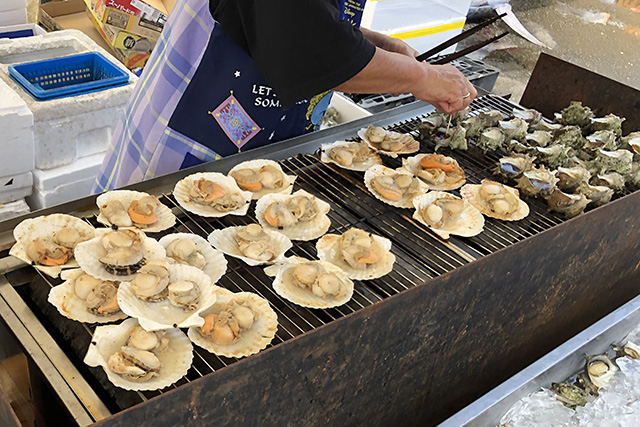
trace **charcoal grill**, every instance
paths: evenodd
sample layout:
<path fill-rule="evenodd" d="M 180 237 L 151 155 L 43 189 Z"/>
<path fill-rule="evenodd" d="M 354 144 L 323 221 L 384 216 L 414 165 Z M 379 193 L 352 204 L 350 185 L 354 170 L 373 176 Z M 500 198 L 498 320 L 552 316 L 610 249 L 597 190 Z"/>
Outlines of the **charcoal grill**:
<path fill-rule="evenodd" d="M 175 232 L 191 232 L 205 237 L 214 229 L 254 222 L 251 208 L 248 217 L 201 218 L 182 209 L 169 192 L 180 178 L 200 170 L 227 172 L 233 165 L 250 158 L 277 159 L 287 173 L 297 175 L 296 185 L 331 203 L 331 232 L 340 233 L 353 226 L 391 238 L 397 259 L 393 272 L 380 279 L 356 282 L 353 299 L 342 307 L 317 311 L 296 306 L 275 295 L 263 270 L 230 258 L 227 272 L 218 284 L 234 291 L 252 291 L 268 299 L 278 315 L 279 326 L 275 339 L 265 351 L 241 360 L 215 356 L 196 347 L 193 365 L 185 377 L 169 389 L 153 392 L 130 392 L 111 387 L 101 368 L 90 368 L 81 363 L 95 327 L 64 319 L 46 300 L 50 288 L 60 283 L 7 256 L 6 250 L 0 254 L 0 315 L 49 381 L 63 405 L 79 426 L 96 422 L 103 426 L 200 424 L 241 425 L 325 424 L 428 425 L 441 421 L 546 352 L 638 294 L 636 289 L 640 219 L 634 213 L 639 194 L 627 194 L 611 203 L 568 221 L 548 212 L 545 203 L 530 199 L 531 215 L 515 224 L 487 218 L 483 234 L 443 241 L 411 217 L 412 212 L 387 206 L 369 195 L 360 174 L 321 163 L 315 153 L 321 143 L 354 138 L 359 128 L 373 123 L 416 135 L 415 126 L 433 107 L 418 102 L 348 124 L 131 186 L 157 195 L 179 218 L 174 228 L 153 237 Z M 473 184 L 489 177 L 499 156 L 471 149 L 453 153 Z M 94 196 L 37 213 L 65 212 L 77 215 L 97 227 Z M 473 114 L 492 107 L 508 114 L 518 105 L 487 93 L 472 103 Z M 11 231 L 22 218 L 0 223 L 0 247 L 8 248 L 12 241 Z M 313 258 L 316 254 L 312 243 L 294 242 L 293 254 Z M 421 151 L 433 151 L 434 142 L 422 142 Z M 384 159 L 387 166 L 399 167 L 400 159 Z"/>

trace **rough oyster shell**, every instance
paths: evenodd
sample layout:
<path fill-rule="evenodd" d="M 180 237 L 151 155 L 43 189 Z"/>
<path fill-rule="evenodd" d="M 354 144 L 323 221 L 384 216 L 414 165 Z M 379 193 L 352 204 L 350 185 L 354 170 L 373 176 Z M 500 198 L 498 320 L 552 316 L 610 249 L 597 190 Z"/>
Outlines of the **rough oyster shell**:
<path fill-rule="evenodd" d="M 532 109 L 513 109 L 512 113 L 514 117 L 524 120 L 531 125 L 537 124 L 542 118 L 542 113 L 536 110 Z"/>
<path fill-rule="evenodd" d="M 139 200 L 146 196 L 150 196 L 149 194 L 142 192 L 127 190 L 114 190 L 102 194 L 96 198 L 96 203 L 101 211 L 96 220 L 109 228 L 113 225 L 103 213 L 103 207 L 114 200 L 120 201 L 126 210 L 131 202 Z M 158 219 L 155 223 L 147 226 L 133 223 L 133 227 L 139 228 L 146 232 L 159 232 L 167 229 L 173 226 L 176 222 L 176 218 L 170 208 L 162 204 L 158 201 L 159 206 L 154 211 Z"/>
<path fill-rule="evenodd" d="M 118 325 L 99 326 L 95 329 L 90 346 L 84 359 L 85 364 L 93 367 L 102 366 L 108 378 L 114 385 L 127 390 L 155 390 L 164 388 L 176 382 L 186 374 L 192 362 L 193 356 L 193 347 L 187 336 L 178 329 L 171 329 L 166 331 L 166 335 L 169 339 L 169 345 L 166 350 L 155 355 L 161 361 L 161 368 L 159 374 L 144 382 L 137 382 L 128 380 L 110 370 L 107 366 L 107 361 L 112 354 L 119 352 L 126 342 L 131 332 L 138 324 L 137 320 L 129 318 Z"/>
<path fill-rule="evenodd" d="M 624 189 L 625 185 L 625 177 L 620 174 L 616 172 L 611 172 L 606 174 L 596 174 L 596 176 L 592 177 L 590 184 L 596 186 L 605 186 L 614 190 L 614 192 L 620 192 Z"/>
<path fill-rule="evenodd" d="M 591 176 L 590 172 L 585 168 L 580 166 L 576 166 L 571 168 L 558 167 L 556 176 L 558 180 L 557 186 L 563 191 L 568 192 L 572 192 L 583 183 L 588 183 Z"/>
<path fill-rule="evenodd" d="M 598 131 L 586 137 L 586 141 L 583 147 L 586 151 L 587 150 L 595 151 L 599 149 L 610 150 L 615 150 L 617 147 L 617 136 L 614 131 L 606 130 Z"/>
<path fill-rule="evenodd" d="M 476 145 L 481 150 L 485 153 L 489 151 L 494 151 L 500 148 L 504 143 L 507 140 L 506 135 L 502 129 L 497 127 L 491 127 L 493 128 L 488 128 L 481 132 L 479 139 Z"/>
<path fill-rule="evenodd" d="M 614 115 L 616 114 L 610 114 L 606 116 L 599 118 L 591 118 L 591 130 L 593 131 L 610 130 L 614 132 L 619 136 L 622 134 L 622 123 L 627 119 Z"/>
<path fill-rule="evenodd" d="M 633 153 L 630 151 L 623 149 L 612 151 L 607 151 L 599 148 L 597 156 L 597 164 L 601 172 L 612 171 L 625 175 L 631 173 L 632 169 Z"/>
<path fill-rule="evenodd" d="M 232 293 L 219 293 L 216 303 L 201 313 L 202 325 L 204 324 L 204 317 L 210 314 L 218 314 L 230 306 L 238 304 L 250 308 L 254 316 L 253 322 L 250 328 L 241 331 L 239 338 L 230 344 L 226 345 L 217 344 L 203 335 L 198 326 L 189 328 L 188 335 L 193 343 L 217 355 L 236 358 L 248 356 L 256 353 L 267 347 L 275 336 L 278 326 L 277 316 L 267 300 L 253 293 L 248 292 Z"/>
<path fill-rule="evenodd" d="M 48 238 L 53 239 L 56 233 L 63 229 L 74 229 L 80 234 L 80 241 L 86 241 L 95 237 L 95 230 L 91 225 L 80 219 L 69 215 L 61 214 L 50 214 L 52 215 L 42 216 L 24 220 L 15 227 L 13 234 L 16 242 L 8 254 L 16 257 L 29 264 L 33 264 L 35 268 L 52 277 L 58 277 L 62 269 L 73 268 L 77 268 L 78 264 L 75 258 L 71 257 L 65 264 L 58 266 L 52 266 L 36 265 L 28 254 L 29 245 L 37 238 Z"/>
<path fill-rule="evenodd" d="M 517 179 L 517 187 L 523 195 L 531 197 L 548 197 L 555 190 L 558 179 L 555 171 L 549 171 L 543 167 L 539 167 L 523 173 L 521 177 Z"/>
<path fill-rule="evenodd" d="M 70 319 L 87 323 L 107 323 L 123 319 L 128 316 L 121 311 L 108 316 L 99 316 L 88 311 L 84 300 L 77 296 L 75 289 L 75 279 L 84 274 L 84 270 L 79 269 L 67 270 L 61 275 L 65 282 L 51 289 L 48 296 L 48 301 L 56 307 L 61 315 Z"/>
<path fill-rule="evenodd" d="M 466 131 L 465 127 L 461 125 L 453 125 L 449 131 L 449 134 L 446 134 L 446 129 L 442 129 L 444 135 L 442 139 L 437 142 L 435 147 L 435 151 L 437 151 L 442 147 L 447 147 L 453 150 L 468 150 L 468 145 Z"/>
<path fill-rule="evenodd" d="M 505 135 L 507 140 L 513 139 L 522 140 L 526 137 L 529 124 L 524 120 L 517 117 L 507 121 L 500 121 L 498 125 Z"/>
<path fill-rule="evenodd" d="M 179 181 L 174 188 L 173 195 L 182 207 L 192 213 L 205 217 L 222 217 L 228 215 L 236 215 L 241 216 L 246 215 L 248 209 L 252 198 L 252 193 L 248 191 L 242 191 L 238 186 L 235 180 L 231 177 L 226 176 L 220 173 L 212 172 L 204 172 L 190 175 Z M 229 212 L 222 212 L 216 209 L 212 206 L 198 203 L 191 200 L 190 193 L 193 183 L 200 179 L 205 179 L 221 186 L 228 192 L 241 194 L 245 204 L 237 209 Z"/>
<path fill-rule="evenodd" d="M 564 109 L 559 113 L 555 113 L 556 121 L 565 125 L 576 125 L 582 127 L 587 126 L 591 124 L 591 119 L 594 115 L 591 109 L 587 106 L 583 107 L 581 102 L 577 101 L 572 101 L 569 106 Z"/>
<path fill-rule="evenodd" d="M 110 229 L 96 229 L 96 237 L 88 241 L 78 244 L 75 251 L 76 258 L 81 268 L 88 274 L 99 279 L 111 281 L 127 281 L 133 278 L 136 274 L 124 275 L 120 276 L 108 272 L 103 264 L 98 260 L 107 253 L 101 242 L 102 236 L 113 231 Z M 164 259 L 166 255 L 164 248 L 155 239 L 148 237 L 142 232 L 136 229 L 130 229 L 136 233 L 139 234 L 142 242 L 141 249 L 143 257 L 146 261 Z"/>
<path fill-rule="evenodd" d="M 418 125 L 417 129 L 420 134 L 420 138 L 424 140 L 437 133 L 438 129 L 442 126 L 446 124 L 448 120 L 442 112 L 436 110 L 427 116 L 421 119 L 421 123 Z"/>
<path fill-rule="evenodd" d="M 412 217 L 428 227 L 435 233 L 444 239 L 448 239 L 451 234 L 466 237 L 471 237 L 480 234 L 483 230 L 484 222 L 484 218 L 480 211 L 467 202 L 463 200 L 464 206 L 462 212 L 455 216 L 455 223 L 453 227 L 446 227 L 438 228 L 434 227 L 423 217 L 422 212 L 439 199 L 460 199 L 449 193 L 436 191 L 430 192 L 413 200 L 415 211 Z"/>
<path fill-rule="evenodd" d="M 421 144 L 410 135 L 391 131 L 387 131 L 383 129 L 386 133 L 384 137 L 385 141 L 388 138 L 398 139 L 399 143 L 399 149 L 385 149 L 381 147 L 382 142 L 374 142 L 368 133 L 369 129 L 376 128 L 372 126 L 366 129 L 360 129 L 358 132 L 358 136 L 364 141 L 373 149 L 379 153 L 395 158 L 400 154 L 409 154 L 417 152 Z"/>
<path fill-rule="evenodd" d="M 547 199 L 549 210 L 564 214 L 567 219 L 572 218 L 582 213 L 590 201 L 584 194 L 578 194 L 574 195 L 565 193 L 560 190 L 556 189 L 552 195 Z"/>
<path fill-rule="evenodd" d="M 633 152 L 635 157 L 640 156 L 640 131 L 636 132 L 633 132 L 629 134 L 621 139 L 622 144 L 621 147 L 627 149 L 632 152 Z"/>
<path fill-rule="evenodd" d="M 541 147 L 545 147 L 552 141 L 553 137 L 551 132 L 543 131 L 538 131 L 533 132 L 526 135 L 525 139 L 528 144 L 537 146 Z"/>
<path fill-rule="evenodd" d="M 188 311 L 173 305 L 168 299 L 158 302 L 146 302 L 136 297 L 131 286 L 131 282 L 121 282 L 118 292 L 118 301 L 122 311 L 132 317 L 137 318 L 141 326 L 148 331 L 167 329 L 174 327 L 183 328 L 203 325 L 203 319 L 198 314 L 212 305 L 216 300 L 215 286 L 209 277 L 203 271 L 191 266 L 174 264 L 169 266 L 170 284 L 180 281 L 191 281 L 197 284 L 199 292 L 199 298 L 195 310 Z"/>
<path fill-rule="evenodd" d="M 532 123 L 529 127 L 529 129 L 533 131 L 538 130 L 553 132 L 562 128 L 562 124 L 552 123 L 550 122 L 544 118 L 541 119 L 541 120 L 536 123 Z"/>
<path fill-rule="evenodd" d="M 604 186 L 592 186 L 585 182 L 578 187 L 576 191 L 581 194 L 584 194 L 591 202 L 593 206 L 597 207 L 605 204 L 609 202 L 613 196 L 614 190 L 608 187 Z"/>
<path fill-rule="evenodd" d="M 189 233 L 176 233 L 163 236 L 159 242 L 165 249 L 173 241 L 177 239 L 188 239 L 195 243 L 197 251 L 201 253 L 207 262 L 201 270 L 215 283 L 225 274 L 227 267 L 227 262 L 225 257 L 220 251 L 213 249 L 209 243 L 203 237 Z M 172 261 L 168 257 L 167 260 Z"/>
<path fill-rule="evenodd" d="M 258 200 L 255 209 L 255 216 L 262 227 L 267 230 L 277 231 L 292 240 L 299 240 L 306 241 L 315 239 L 326 233 L 332 223 L 327 215 L 330 209 L 330 205 L 326 202 L 318 198 L 303 190 L 299 190 L 290 195 L 274 194 L 267 195 Z M 303 222 L 299 221 L 292 225 L 279 229 L 270 225 L 265 219 L 265 212 L 272 203 L 278 202 L 285 203 L 295 196 L 305 196 L 314 201 L 317 214 L 311 221 Z"/>
<path fill-rule="evenodd" d="M 333 163 L 345 169 L 364 172 L 372 166 L 382 164 L 382 160 L 378 154 L 367 144 L 363 142 L 356 142 L 338 141 L 330 144 L 323 144 L 321 147 L 321 161 L 325 163 Z M 350 164 L 346 165 L 333 158 L 331 153 L 335 149 L 343 148 L 341 147 L 353 149 L 348 151 L 355 151 L 358 153 L 365 150 L 360 147 L 366 147 L 367 155 L 360 158 L 355 154 L 353 158 L 345 160 L 351 160 Z"/>
<path fill-rule="evenodd" d="M 584 145 L 586 141 L 583 137 L 582 132 L 580 128 L 576 126 L 565 126 L 558 129 L 554 130 L 554 136 L 552 144 L 555 145 L 562 145 L 570 147 L 576 149 L 581 149 Z"/>
<path fill-rule="evenodd" d="M 262 261 L 253 259 L 245 256 L 240 250 L 235 238 L 238 230 L 244 226 L 236 226 L 223 229 L 215 230 L 208 236 L 208 241 L 217 249 L 227 255 L 240 259 L 250 266 L 269 264 L 276 263 L 284 258 L 284 255 L 293 245 L 290 239 L 281 233 L 270 229 L 264 229 L 265 233 L 271 238 L 269 244 L 276 257 L 269 261 Z"/>
<path fill-rule="evenodd" d="M 484 215 L 489 217 L 509 221 L 517 221 L 526 217 L 529 213 L 529 208 L 527 204 L 519 198 L 518 190 L 514 188 L 492 181 L 484 179 L 480 185 L 467 184 L 461 188 L 460 193 L 462 197 L 470 203 Z M 480 195 L 480 189 L 484 183 L 499 185 L 503 187 L 503 191 L 509 192 L 518 199 L 518 206 L 516 210 L 507 214 L 499 214 L 492 211 L 485 206 Z"/>
<path fill-rule="evenodd" d="M 365 184 L 369 191 L 378 199 L 392 206 L 403 208 L 410 208 L 413 206 L 412 199 L 427 192 L 429 188 L 423 181 L 413 176 L 412 173 L 402 168 L 394 170 L 381 165 L 377 165 L 372 167 L 365 172 L 364 179 Z M 375 178 L 386 177 L 393 178 L 399 175 L 410 177 L 410 183 L 408 187 L 404 188 L 397 188 L 397 195 L 401 195 L 399 199 L 395 200 L 390 199 L 384 196 L 374 182 Z"/>
<path fill-rule="evenodd" d="M 493 173 L 502 177 L 508 180 L 519 178 L 523 173 L 528 171 L 532 168 L 535 157 L 531 157 L 525 154 L 517 154 L 517 153 L 510 156 L 500 158 L 496 167 L 493 171 Z"/>
<path fill-rule="evenodd" d="M 296 176 L 290 175 L 286 175 L 282 169 L 279 163 L 271 160 L 260 159 L 256 159 L 243 162 L 235 166 L 228 172 L 228 176 L 233 178 L 233 173 L 242 169 L 247 169 L 258 170 L 265 166 L 271 166 L 281 173 L 281 178 L 283 181 L 281 188 L 273 189 L 269 189 L 264 187 L 258 191 L 251 191 L 252 195 L 252 199 L 256 200 L 267 194 L 276 193 L 289 194 L 293 191 L 293 186 Z M 236 181 L 241 189 L 243 187 Z"/>
<path fill-rule="evenodd" d="M 498 125 L 499 121 L 503 120 L 504 118 L 503 114 L 497 110 L 490 110 L 486 111 L 481 111 L 477 116 L 468 118 L 461 123 L 466 129 L 466 137 L 471 138 L 478 138 L 483 130 L 489 127 L 494 127 Z"/>
<path fill-rule="evenodd" d="M 425 182 L 430 190 L 448 191 L 456 189 L 462 186 L 466 182 L 464 170 L 459 165 L 457 161 L 451 157 L 435 154 L 419 154 L 415 156 L 403 159 L 403 167 L 415 176 Z M 430 157 L 439 162 L 445 161 L 447 164 L 452 166 L 454 170 L 450 172 L 445 172 L 440 169 L 433 168 L 442 173 L 437 173 L 437 176 L 433 176 L 433 180 L 428 174 L 420 173 L 426 171 L 421 165 L 422 160 Z"/>
<path fill-rule="evenodd" d="M 566 146 L 558 145 L 554 145 L 549 147 L 535 147 L 536 152 L 536 156 L 539 162 L 544 164 L 548 166 L 553 169 L 562 166 L 566 166 L 569 161 L 569 155 L 571 148 Z"/>

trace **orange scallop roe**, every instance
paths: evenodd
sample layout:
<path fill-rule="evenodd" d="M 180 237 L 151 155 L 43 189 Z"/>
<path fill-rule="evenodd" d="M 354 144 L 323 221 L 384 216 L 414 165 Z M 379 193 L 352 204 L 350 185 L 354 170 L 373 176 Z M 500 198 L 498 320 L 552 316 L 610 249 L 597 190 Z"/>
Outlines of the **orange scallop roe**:
<path fill-rule="evenodd" d="M 440 169 L 446 172 L 454 172 L 456 169 L 455 164 L 447 164 L 440 162 L 432 157 L 426 156 L 420 160 L 420 166 L 424 169 Z"/>

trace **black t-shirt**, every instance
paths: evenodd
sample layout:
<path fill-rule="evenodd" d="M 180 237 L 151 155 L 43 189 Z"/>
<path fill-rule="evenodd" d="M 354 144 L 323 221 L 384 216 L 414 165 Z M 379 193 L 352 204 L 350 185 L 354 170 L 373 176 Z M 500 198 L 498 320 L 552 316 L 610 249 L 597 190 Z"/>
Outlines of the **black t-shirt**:
<path fill-rule="evenodd" d="M 296 102 L 334 88 L 353 77 L 367 65 L 374 55 L 375 46 L 365 39 L 361 32 L 345 21 L 340 21 L 337 0 L 210 0 L 210 9 L 213 17 L 221 26 L 226 35 L 250 55 L 259 70 L 277 94 L 283 106 L 290 106 Z"/>

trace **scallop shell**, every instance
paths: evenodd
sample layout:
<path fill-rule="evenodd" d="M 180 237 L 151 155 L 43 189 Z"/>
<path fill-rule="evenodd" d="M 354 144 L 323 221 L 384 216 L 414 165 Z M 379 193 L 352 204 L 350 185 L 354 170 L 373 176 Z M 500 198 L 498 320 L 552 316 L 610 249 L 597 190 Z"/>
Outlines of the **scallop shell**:
<path fill-rule="evenodd" d="M 444 192 L 431 192 L 422 196 L 413 199 L 414 206 L 416 210 L 413 215 L 413 218 L 424 224 L 428 227 L 435 233 L 444 239 L 448 239 L 451 234 L 466 237 L 471 237 L 480 234 L 483 230 L 484 222 L 484 218 L 480 211 L 474 207 L 464 199 L 464 208 L 459 217 L 461 224 L 457 227 L 453 229 L 437 229 L 430 226 L 424 219 L 420 212 L 438 199 L 446 198 L 451 199 L 460 199 L 452 194 Z"/>
<path fill-rule="evenodd" d="M 176 233 L 163 236 L 158 242 L 165 248 L 174 240 L 179 239 L 188 239 L 194 242 L 198 251 L 202 254 L 207 261 L 207 263 L 202 269 L 205 274 L 215 283 L 225 274 L 227 267 L 227 261 L 223 254 L 219 250 L 213 249 L 209 243 L 203 237 L 189 233 Z M 172 259 L 166 258 L 170 261 Z"/>
<path fill-rule="evenodd" d="M 376 243 L 383 249 L 382 259 L 365 270 L 360 270 L 352 268 L 342 257 L 340 246 L 342 235 L 327 234 L 318 240 L 316 247 L 317 253 L 320 260 L 332 263 L 343 270 L 351 280 L 367 280 L 379 278 L 391 272 L 395 261 L 395 256 L 390 252 L 392 244 L 390 240 L 383 237 L 371 234 Z"/>
<path fill-rule="evenodd" d="M 417 197 L 422 194 L 426 193 L 429 189 L 428 185 L 421 180 L 413 176 L 410 172 L 405 169 L 401 168 L 394 170 L 381 165 L 374 165 L 365 172 L 364 179 L 365 184 L 369 191 L 378 199 L 389 205 L 400 208 L 413 208 L 413 198 L 409 198 L 404 196 L 399 200 L 395 201 L 388 199 L 381 195 L 372 185 L 372 181 L 375 177 L 383 175 L 392 176 L 396 174 L 411 175 L 417 182 L 421 193 Z"/>
<path fill-rule="evenodd" d="M 179 181 L 174 188 L 173 195 L 181 206 L 188 211 L 204 217 L 222 217 L 228 215 L 236 215 L 241 216 L 246 215 L 248 209 L 252 198 L 252 193 L 248 191 L 242 191 L 238 186 L 235 180 L 231 177 L 226 176 L 220 173 L 212 172 L 204 172 L 190 175 Z M 193 182 L 202 178 L 217 183 L 227 190 L 240 192 L 247 203 L 239 209 L 225 213 L 217 211 L 212 207 L 196 203 L 191 201 L 189 194 Z"/>
<path fill-rule="evenodd" d="M 131 202 L 138 200 L 146 196 L 150 196 L 149 194 L 142 192 L 127 190 L 115 190 L 104 193 L 97 197 L 96 204 L 100 208 L 113 200 L 119 200 L 127 209 Z M 133 225 L 138 228 L 146 232 L 159 232 L 167 229 L 173 226 L 176 222 L 176 218 L 170 208 L 162 204 L 154 211 L 159 220 L 148 226 Z M 97 221 L 110 228 L 112 225 L 106 217 L 101 212 L 97 217 Z"/>
<path fill-rule="evenodd" d="M 137 318 L 143 328 L 148 331 L 167 329 L 174 327 L 185 328 L 192 326 L 202 326 L 204 321 L 198 314 L 211 306 L 216 300 L 215 286 L 209 277 L 203 271 L 191 266 L 174 264 L 169 266 L 170 283 L 183 280 L 189 280 L 195 282 L 199 286 L 200 298 L 197 309 L 190 311 L 186 311 L 171 304 L 168 299 L 158 302 L 145 302 L 136 297 L 131 288 L 131 282 L 122 282 L 118 291 L 118 302 L 122 311 L 132 317 Z"/>
<path fill-rule="evenodd" d="M 291 194 L 296 176 L 292 175 L 286 175 L 282 169 L 279 163 L 271 160 L 260 159 L 256 159 L 243 162 L 235 166 L 229 171 L 228 176 L 231 177 L 231 173 L 237 170 L 244 169 L 258 169 L 266 165 L 271 165 L 278 169 L 283 175 L 286 185 L 282 189 L 278 190 L 262 189 L 252 193 L 252 199 L 256 200 L 267 194 L 279 193 L 280 194 Z"/>
<path fill-rule="evenodd" d="M 228 303 L 235 300 L 247 303 L 258 316 L 251 328 L 242 332 L 241 338 L 232 344 L 226 345 L 219 345 L 208 339 L 201 334 L 198 327 L 191 327 L 188 331 L 188 335 L 192 342 L 210 352 L 220 356 L 237 358 L 252 355 L 267 347 L 267 346 L 273 339 L 277 331 L 278 325 L 277 315 L 269 305 L 267 300 L 253 293 L 247 292 L 220 294 L 215 304 L 200 314 L 204 316 L 214 313 L 219 313 L 226 307 Z M 205 322 L 202 317 L 202 324 Z"/>
<path fill-rule="evenodd" d="M 445 157 L 449 160 L 452 160 L 456 168 L 455 175 L 458 175 L 456 180 L 450 183 L 445 183 L 441 185 L 437 185 L 429 183 L 423 180 L 428 185 L 430 190 L 439 191 L 450 191 L 461 187 L 466 181 L 464 170 L 461 168 L 456 160 L 450 157 Z M 403 159 L 403 167 L 417 177 L 422 180 L 418 174 L 423 169 L 420 164 L 420 161 L 425 157 L 430 155 L 428 154 L 420 154 L 415 156 Z"/>
<path fill-rule="evenodd" d="M 349 301 L 353 295 L 354 285 L 345 272 L 334 264 L 323 261 L 313 261 L 298 257 L 292 257 L 286 259 L 284 263 L 275 266 L 271 269 L 265 269 L 265 273 L 269 275 L 276 275 L 273 283 L 273 287 L 276 293 L 282 297 L 295 304 L 305 307 L 319 309 L 324 309 L 341 306 Z M 347 291 L 346 295 L 338 299 L 323 298 L 315 295 L 310 289 L 297 286 L 285 280 L 285 272 L 296 265 L 301 263 L 316 263 L 322 266 L 330 273 L 335 273 L 347 287 Z"/>
<path fill-rule="evenodd" d="M 92 239 L 95 235 L 95 230 L 91 225 L 80 219 L 69 215 L 61 214 L 52 214 L 50 215 L 37 217 L 30 219 L 26 219 L 16 226 L 13 233 L 16 243 L 10 250 L 9 254 L 18 258 L 27 263 L 31 264 L 32 262 L 27 253 L 28 244 L 37 238 L 41 237 L 52 236 L 60 229 L 70 227 L 74 228 L 87 240 Z M 70 258 L 66 264 L 59 266 L 46 266 L 34 265 L 35 268 L 52 277 L 58 277 L 62 269 L 73 268 L 78 268 L 78 263 L 74 258 Z"/>
<path fill-rule="evenodd" d="M 362 162 L 355 163 L 348 167 L 340 164 L 333 159 L 331 157 L 328 153 L 330 150 L 336 147 L 353 144 L 367 144 L 362 142 L 356 142 L 339 141 L 329 144 L 323 144 L 321 147 L 321 161 L 325 163 L 332 163 L 342 168 L 350 170 L 363 172 L 373 166 L 382 164 L 382 160 L 375 150 L 371 149 L 368 145 L 370 152 L 369 156 Z"/>
<path fill-rule="evenodd" d="M 81 269 L 67 270 L 62 273 L 62 278 L 66 280 L 61 284 L 52 288 L 49 293 L 48 297 L 48 301 L 57 308 L 60 314 L 67 318 L 81 322 L 90 323 L 108 323 L 123 319 L 129 316 L 122 312 L 115 313 L 109 316 L 98 316 L 88 311 L 83 300 L 78 297 L 75 292 L 75 279 L 85 273 Z"/>
<path fill-rule="evenodd" d="M 490 211 L 485 211 L 482 206 L 478 201 L 479 196 L 478 193 L 481 185 L 467 184 L 461 188 L 460 193 L 462 197 L 470 203 L 484 215 L 490 217 L 507 221 L 518 221 L 528 216 L 530 210 L 528 205 L 519 198 L 519 193 L 517 189 L 501 184 L 510 192 L 519 199 L 519 207 L 517 211 L 509 215 L 498 215 Z"/>
<path fill-rule="evenodd" d="M 208 237 L 210 244 L 220 251 L 227 255 L 240 259 L 250 266 L 254 266 L 268 264 L 276 263 L 284 258 L 284 254 L 293 246 L 291 240 L 286 236 L 281 233 L 266 228 L 265 231 L 271 238 L 271 244 L 277 257 L 274 260 L 266 262 L 257 260 L 244 256 L 240 250 L 235 239 L 237 230 L 243 226 L 236 226 L 223 229 L 215 230 Z"/>
<path fill-rule="evenodd" d="M 144 382 L 136 382 L 128 380 L 108 369 L 107 362 L 109 357 L 120 350 L 125 343 L 130 333 L 138 324 L 137 320 L 130 318 L 117 325 L 100 326 L 95 329 L 90 346 L 84 359 L 85 364 L 93 367 L 102 366 L 108 378 L 114 385 L 127 390 L 156 390 L 165 388 L 176 382 L 186 374 L 191 365 L 193 357 L 193 347 L 187 336 L 178 329 L 171 329 L 166 331 L 169 342 L 168 349 L 156 355 L 162 364 L 160 374 Z"/>
<path fill-rule="evenodd" d="M 99 260 L 106 252 L 101 242 L 101 238 L 107 233 L 113 231 L 110 229 L 96 229 L 96 237 L 88 241 L 78 244 L 75 251 L 75 255 L 79 265 L 86 273 L 92 276 L 103 280 L 116 281 L 131 281 L 136 274 L 118 276 L 108 272 Z M 143 256 L 147 261 L 159 259 L 164 259 L 166 255 L 164 248 L 159 242 L 152 238 L 146 236 L 143 232 L 136 229 L 132 229 L 141 235 Z"/>
<path fill-rule="evenodd" d="M 387 151 L 379 148 L 367 138 L 365 133 L 367 129 L 363 128 L 358 131 L 358 136 L 364 141 L 373 149 L 377 152 L 388 156 L 394 158 L 398 157 L 399 154 L 411 154 L 419 151 L 420 147 L 420 143 L 416 140 L 409 134 L 404 134 L 413 139 L 413 141 L 407 149 L 398 151 Z M 388 135 L 390 133 L 399 134 L 399 132 L 387 131 Z"/>
<path fill-rule="evenodd" d="M 257 201 L 255 212 L 255 216 L 262 227 L 266 230 L 277 231 L 292 240 L 296 240 L 307 241 L 315 239 L 326 233 L 331 225 L 331 221 L 327 215 L 330 209 L 330 205 L 326 202 L 318 198 L 303 190 L 299 190 L 290 195 L 276 194 L 270 194 L 263 197 Z M 306 222 L 299 222 L 291 226 L 281 229 L 275 228 L 265 221 L 264 214 L 267 208 L 274 202 L 285 202 L 291 198 L 300 195 L 310 197 L 316 201 L 316 205 L 318 209 L 318 214 L 312 221 Z"/>

